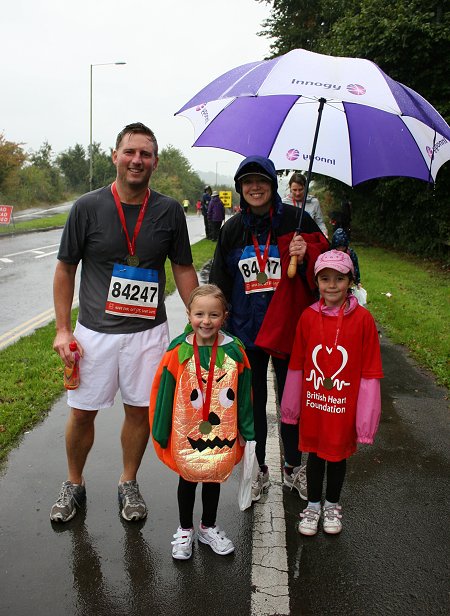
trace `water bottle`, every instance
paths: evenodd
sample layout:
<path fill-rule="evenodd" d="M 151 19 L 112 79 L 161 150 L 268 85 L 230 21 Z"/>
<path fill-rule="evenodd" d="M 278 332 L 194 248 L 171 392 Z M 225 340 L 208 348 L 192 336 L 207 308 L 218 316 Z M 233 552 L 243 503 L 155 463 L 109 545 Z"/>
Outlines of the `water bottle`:
<path fill-rule="evenodd" d="M 66 366 L 64 368 L 64 387 L 69 390 L 76 389 L 79 385 L 80 381 L 79 368 L 79 362 L 80 356 L 77 350 L 77 344 L 74 340 L 68 345 L 73 354 L 73 363 L 70 367 Z"/>

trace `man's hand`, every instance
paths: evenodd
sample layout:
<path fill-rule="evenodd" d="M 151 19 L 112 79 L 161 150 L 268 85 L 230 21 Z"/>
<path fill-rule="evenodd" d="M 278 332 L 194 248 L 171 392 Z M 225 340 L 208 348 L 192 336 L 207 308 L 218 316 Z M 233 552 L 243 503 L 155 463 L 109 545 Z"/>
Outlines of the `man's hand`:
<path fill-rule="evenodd" d="M 79 342 L 75 339 L 71 331 L 65 331 L 58 332 L 54 340 L 53 348 L 59 355 L 66 366 L 71 367 L 74 362 L 73 352 L 72 352 L 69 347 L 70 344 L 74 339 L 77 344 L 77 350 L 81 358 L 83 355 L 83 349 Z"/>

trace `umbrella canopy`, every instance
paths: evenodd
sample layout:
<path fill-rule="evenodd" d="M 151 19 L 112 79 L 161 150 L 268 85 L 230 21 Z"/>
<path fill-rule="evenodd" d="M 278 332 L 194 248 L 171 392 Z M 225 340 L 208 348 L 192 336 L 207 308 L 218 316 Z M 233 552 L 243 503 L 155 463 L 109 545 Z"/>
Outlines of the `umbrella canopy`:
<path fill-rule="evenodd" d="M 364 59 L 329 56 L 298 49 L 273 59 L 246 64 L 231 70 L 207 85 L 176 113 L 188 118 L 194 126 L 196 139 L 193 145 L 197 147 L 213 147 L 233 151 L 245 156 L 257 154 L 270 158 L 278 169 L 305 169 L 314 167 L 314 172 L 332 177 L 352 186 L 373 178 L 392 176 L 407 176 L 434 183 L 439 168 L 450 158 L 450 127 L 432 105 L 416 92 L 390 78 L 374 63 Z"/>

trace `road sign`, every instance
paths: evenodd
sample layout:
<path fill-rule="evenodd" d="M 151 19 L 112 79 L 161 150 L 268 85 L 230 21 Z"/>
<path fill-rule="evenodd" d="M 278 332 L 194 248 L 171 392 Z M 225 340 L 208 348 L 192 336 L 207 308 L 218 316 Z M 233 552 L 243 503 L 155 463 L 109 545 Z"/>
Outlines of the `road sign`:
<path fill-rule="evenodd" d="M 10 224 L 12 214 L 13 206 L 7 205 L 0 205 L 0 224 L 2 224 L 6 225 Z"/>
<path fill-rule="evenodd" d="M 221 200 L 226 208 L 231 208 L 232 204 L 232 191 L 219 191 L 219 196 Z"/>

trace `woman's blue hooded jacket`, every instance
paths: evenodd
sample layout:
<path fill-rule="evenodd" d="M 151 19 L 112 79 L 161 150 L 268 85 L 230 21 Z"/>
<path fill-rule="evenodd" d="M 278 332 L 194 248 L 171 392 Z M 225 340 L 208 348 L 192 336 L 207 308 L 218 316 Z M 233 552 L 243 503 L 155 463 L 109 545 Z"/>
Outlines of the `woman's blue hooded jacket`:
<path fill-rule="evenodd" d="M 277 239 L 287 235 L 291 237 L 297 228 L 300 214 L 300 209 L 283 203 L 277 191 L 278 185 L 276 171 L 271 160 L 258 156 L 250 156 L 241 163 L 235 175 L 235 186 L 240 198 L 241 211 L 228 219 L 221 229 L 210 273 L 209 281 L 218 285 L 223 291 L 230 306 L 230 314 L 226 326 L 229 331 L 240 338 L 248 349 L 256 348 L 254 343 L 275 291 L 261 292 L 246 294 L 242 275 L 238 265 L 246 246 L 253 246 L 252 234 L 256 236 L 259 244 L 264 246 L 267 239 L 268 231 L 272 229 L 270 244 L 277 245 Z M 261 173 L 270 177 L 272 182 L 273 206 L 272 219 L 268 213 L 258 216 L 252 213 L 241 193 L 241 183 L 239 179 L 243 173 Z M 317 225 L 305 211 L 302 220 L 301 231 L 307 233 L 321 232 Z M 280 320 L 288 315 L 280 315 Z"/>

